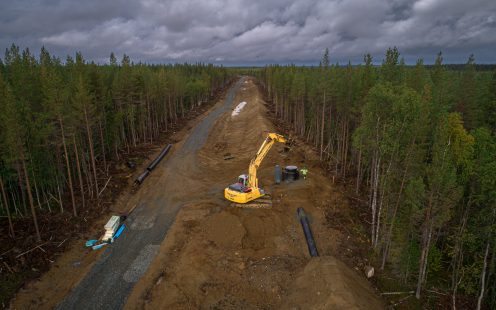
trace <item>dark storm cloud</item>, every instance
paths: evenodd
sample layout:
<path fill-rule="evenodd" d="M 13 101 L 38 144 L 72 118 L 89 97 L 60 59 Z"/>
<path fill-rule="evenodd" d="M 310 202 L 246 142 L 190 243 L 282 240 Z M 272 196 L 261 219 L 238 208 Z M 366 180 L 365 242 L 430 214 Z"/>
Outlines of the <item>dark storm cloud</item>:
<path fill-rule="evenodd" d="M 272 0 L 261 1 L 221 0 L 144 0 L 140 1 L 122 0 L 87 0 L 83 1 L 55 0 L 14 1 L 0 0 L 0 47 L 5 48 L 13 42 L 19 45 L 37 49 L 44 45 L 53 53 L 60 56 L 79 50 L 89 59 L 105 61 L 112 50 L 118 55 L 126 53 L 136 60 L 153 62 L 176 61 L 198 61 L 221 62 L 229 64 L 238 63 L 290 62 L 316 63 L 327 46 L 330 51 L 332 61 L 360 61 L 364 53 L 372 53 L 379 63 L 387 47 L 397 46 L 408 61 L 413 62 L 418 57 L 423 57 L 431 63 L 437 52 L 443 50 L 447 62 L 464 62 L 470 53 L 474 53 L 478 62 L 496 62 L 496 0 L 422 0 L 418 1 L 398 0 L 299 0 L 292 1 Z"/>

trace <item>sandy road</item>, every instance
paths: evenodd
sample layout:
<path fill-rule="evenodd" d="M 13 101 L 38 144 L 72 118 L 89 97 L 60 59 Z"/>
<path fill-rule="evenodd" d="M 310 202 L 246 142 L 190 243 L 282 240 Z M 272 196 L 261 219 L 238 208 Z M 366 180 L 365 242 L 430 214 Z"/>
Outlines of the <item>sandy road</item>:
<path fill-rule="evenodd" d="M 143 276 L 157 253 L 159 248 L 174 220 L 177 213 L 184 204 L 193 199 L 201 199 L 203 192 L 197 189 L 203 186 L 201 180 L 195 177 L 197 170 L 197 154 L 206 141 L 217 119 L 225 113 L 231 111 L 234 97 L 245 79 L 240 79 L 228 92 L 225 101 L 217 104 L 212 111 L 199 122 L 184 141 L 174 146 L 174 150 L 168 159 L 158 167 L 145 183 L 138 193 L 136 198 L 129 202 L 130 206 L 137 202 L 138 206 L 126 222 L 128 229 L 115 244 L 106 248 L 100 258 L 85 277 L 57 307 L 59 309 L 119 309 L 123 307 L 129 294 L 138 280 Z M 185 185 L 190 189 L 185 191 Z"/>

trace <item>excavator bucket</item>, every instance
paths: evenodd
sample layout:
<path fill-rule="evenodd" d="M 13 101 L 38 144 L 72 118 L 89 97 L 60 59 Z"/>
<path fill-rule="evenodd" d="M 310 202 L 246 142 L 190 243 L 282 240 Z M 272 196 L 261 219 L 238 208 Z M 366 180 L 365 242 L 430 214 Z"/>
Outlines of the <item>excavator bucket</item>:
<path fill-rule="evenodd" d="M 284 153 L 288 153 L 296 143 L 296 140 L 293 138 L 289 137 L 284 144 L 284 150 L 283 148 Z"/>

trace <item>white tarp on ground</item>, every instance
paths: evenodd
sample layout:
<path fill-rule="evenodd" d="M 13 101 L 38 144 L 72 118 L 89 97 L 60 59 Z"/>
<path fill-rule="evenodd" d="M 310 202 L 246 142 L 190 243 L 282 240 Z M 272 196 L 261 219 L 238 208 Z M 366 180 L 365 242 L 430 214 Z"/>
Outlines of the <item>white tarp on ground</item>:
<path fill-rule="evenodd" d="M 242 101 L 244 102 L 239 103 L 233 111 L 232 114 L 232 116 L 236 116 L 240 114 L 241 111 L 247 103 L 248 102 Z"/>

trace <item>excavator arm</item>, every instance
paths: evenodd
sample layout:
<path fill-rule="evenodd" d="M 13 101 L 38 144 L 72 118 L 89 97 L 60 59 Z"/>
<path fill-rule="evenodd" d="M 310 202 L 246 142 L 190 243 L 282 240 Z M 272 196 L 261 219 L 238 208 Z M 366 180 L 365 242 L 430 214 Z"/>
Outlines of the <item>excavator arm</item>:
<path fill-rule="evenodd" d="M 286 143 L 287 141 L 285 137 L 281 135 L 274 133 L 268 133 L 267 137 L 259 149 L 255 157 L 251 161 L 249 166 L 248 185 L 251 187 L 258 188 L 257 170 L 265 157 L 273 145 L 273 144 L 277 142 L 282 143 Z"/>

